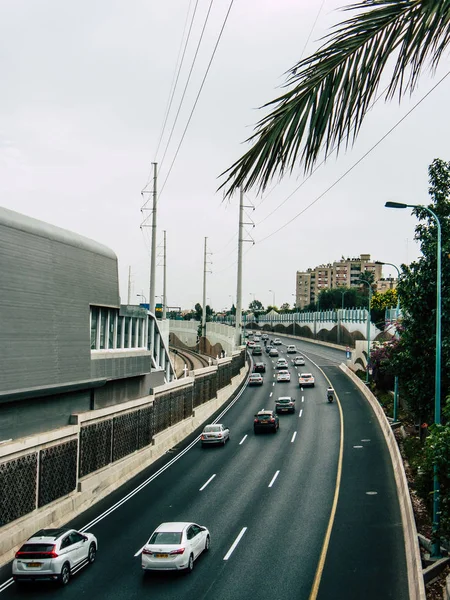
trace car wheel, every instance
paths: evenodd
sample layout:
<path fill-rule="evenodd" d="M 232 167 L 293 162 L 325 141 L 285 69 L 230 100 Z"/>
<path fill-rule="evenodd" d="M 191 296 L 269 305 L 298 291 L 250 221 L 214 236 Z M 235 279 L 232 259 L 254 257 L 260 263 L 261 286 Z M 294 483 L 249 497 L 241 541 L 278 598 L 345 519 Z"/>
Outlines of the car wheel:
<path fill-rule="evenodd" d="M 96 558 L 96 547 L 94 543 L 91 543 L 88 554 L 88 560 L 90 564 L 94 563 Z"/>
<path fill-rule="evenodd" d="M 70 568 L 68 563 L 65 563 L 62 568 L 61 571 L 59 580 L 61 585 L 64 586 L 68 584 L 70 579 Z"/>
<path fill-rule="evenodd" d="M 206 538 L 204 550 L 206 553 L 210 548 L 210 538 L 209 534 Z"/>
<path fill-rule="evenodd" d="M 189 558 L 188 565 L 185 572 L 190 573 L 193 571 L 194 565 L 194 558 L 192 553 Z"/>

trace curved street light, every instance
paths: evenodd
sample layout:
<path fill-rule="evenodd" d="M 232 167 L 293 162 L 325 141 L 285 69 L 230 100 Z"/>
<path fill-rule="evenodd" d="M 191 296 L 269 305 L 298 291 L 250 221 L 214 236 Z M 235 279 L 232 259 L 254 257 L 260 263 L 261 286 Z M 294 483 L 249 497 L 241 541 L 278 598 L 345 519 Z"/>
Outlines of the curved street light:
<path fill-rule="evenodd" d="M 431 215 L 437 226 L 437 249 L 436 300 L 436 332 L 435 355 L 435 400 L 434 423 L 440 426 L 441 418 L 441 401 L 440 397 L 441 391 L 441 311 L 442 307 L 441 294 L 442 290 L 441 247 L 442 234 L 440 221 L 436 213 L 431 209 L 423 205 L 414 205 L 389 201 L 385 203 L 385 207 L 402 209 L 407 208 L 419 208 L 425 210 Z M 441 558 L 439 533 L 440 519 L 440 515 L 439 504 L 440 502 L 438 468 L 436 462 L 433 466 L 434 474 L 433 515 L 433 529 L 432 558 Z"/>
<path fill-rule="evenodd" d="M 369 289 L 368 304 L 367 331 L 367 357 L 366 380 L 366 386 L 369 382 L 369 373 L 370 351 L 370 335 L 371 315 L 370 310 L 371 306 L 372 288 L 371 284 L 367 281 L 363 279 L 359 279 L 359 283 L 367 284 Z"/>
<path fill-rule="evenodd" d="M 393 419 L 393 423 L 397 422 L 398 404 L 398 375 L 395 375 L 394 382 L 394 396 Z M 392 263 L 381 261 L 375 261 L 375 264 L 391 266 L 397 270 L 398 278 L 398 282 L 400 278 L 400 271 L 399 267 Z M 398 293 L 397 294 L 396 318 L 397 328 L 398 326 L 399 315 L 400 307 L 400 301 Z M 398 339 L 398 332 L 397 330 L 396 335 Z"/>

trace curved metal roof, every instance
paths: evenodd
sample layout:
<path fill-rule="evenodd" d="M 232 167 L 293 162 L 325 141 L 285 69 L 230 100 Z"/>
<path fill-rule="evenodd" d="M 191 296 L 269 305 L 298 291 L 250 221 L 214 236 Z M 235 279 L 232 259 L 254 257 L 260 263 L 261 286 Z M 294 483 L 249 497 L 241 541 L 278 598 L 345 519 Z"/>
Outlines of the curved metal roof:
<path fill-rule="evenodd" d="M 12 228 L 54 241 L 62 243 L 102 255 L 109 258 L 117 260 L 116 254 L 109 248 L 95 241 L 70 231 L 27 216 L 0 206 L 0 224 Z"/>

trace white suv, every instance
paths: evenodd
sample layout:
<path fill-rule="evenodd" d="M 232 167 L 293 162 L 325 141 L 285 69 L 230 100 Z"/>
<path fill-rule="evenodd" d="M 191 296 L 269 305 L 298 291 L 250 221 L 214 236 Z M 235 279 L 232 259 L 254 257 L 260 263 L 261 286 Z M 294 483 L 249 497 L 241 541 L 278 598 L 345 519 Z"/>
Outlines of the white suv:
<path fill-rule="evenodd" d="M 287 348 L 287 353 L 296 353 L 296 346 L 294 345 L 288 345 Z"/>
<path fill-rule="evenodd" d="M 64 586 L 68 583 L 71 576 L 83 567 L 95 561 L 98 545 L 96 537 L 90 533 L 81 533 L 72 529 L 62 528 L 58 529 L 44 529 L 37 532 L 23 544 L 15 556 L 12 567 L 13 580 L 18 584 L 24 582 L 42 580 L 58 581 Z"/>

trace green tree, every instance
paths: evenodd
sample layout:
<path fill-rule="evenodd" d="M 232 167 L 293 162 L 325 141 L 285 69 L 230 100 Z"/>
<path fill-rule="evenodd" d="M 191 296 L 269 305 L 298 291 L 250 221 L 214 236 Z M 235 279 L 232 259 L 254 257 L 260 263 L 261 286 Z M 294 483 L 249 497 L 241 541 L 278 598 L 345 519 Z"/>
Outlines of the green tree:
<path fill-rule="evenodd" d="M 258 300 L 254 299 L 249 305 L 249 310 L 255 314 L 257 314 L 264 311 L 264 307 L 262 303 Z"/>
<path fill-rule="evenodd" d="M 289 313 L 291 311 L 289 303 L 286 302 L 281 305 L 280 310 L 281 313 Z"/>
<path fill-rule="evenodd" d="M 397 301 L 398 295 L 396 289 L 389 289 L 382 293 L 376 292 L 375 291 L 372 297 L 371 306 L 373 309 L 377 309 L 384 310 L 389 308 L 393 308 L 397 306 Z"/>
<path fill-rule="evenodd" d="M 343 8 L 353 16 L 339 23 L 325 39 L 325 43 L 312 55 L 300 61 L 288 70 L 285 93 L 263 106 L 272 110 L 257 123 L 254 134 L 247 140 L 252 144 L 251 148 L 226 171 L 227 178 L 223 184 L 230 195 L 242 185 L 245 192 L 255 185 L 262 191 L 274 177 L 282 177 L 301 164 L 305 171 L 310 171 L 323 153 L 327 154 L 355 140 L 368 110 L 376 95 L 381 79 L 386 77 L 388 67 L 392 73 L 385 97 L 388 101 L 398 94 L 399 98 L 416 87 L 424 66 L 436 69 L 450 41 L 450 2 L 445 0 L 361 0 Z"/>
<path fill-rule="evenodd" d="M 428 212 L 421 208 L 417 208 L 412 211 L 420 219 L 415 231 L 415 238 L 419 240 L 422 256 L 409 266 L 402 265 L 403 273 L 397 288 L 403 315 L 399 343 L 393 356 L 394 372 L 398 374 L 400 383 L 411 410 L 419 422 L 433 422 L 434 410 L 435 361 L 436 273 L 437 228 L 434 220 Z M 429 206 L 440 219 L 442 230 L 442 257 L 449 257 L 450 250 L 450 164 L 439 159 L 435 159 L 429 168 L 430 194 L 432 202 Z M 441 397 L 448 396 L 450 381 L 450 260 L 443 259 L 442 264 L 442 334 L 441 357 L 442 366 L 441 381 Z"/>

